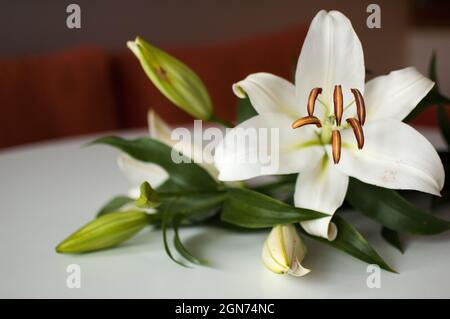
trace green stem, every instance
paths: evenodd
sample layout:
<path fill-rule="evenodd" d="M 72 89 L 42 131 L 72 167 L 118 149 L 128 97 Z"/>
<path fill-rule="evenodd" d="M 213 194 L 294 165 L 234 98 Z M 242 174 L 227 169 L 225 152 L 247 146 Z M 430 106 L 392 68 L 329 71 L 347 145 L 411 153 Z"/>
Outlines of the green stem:
<path fill-rule="evenodd" d="M 199 205 L 186 209 L 175 211 L 173 211 L 169 214 L 182 214 L 186 218 L 192 217 L 195 213 L 200 212 L 206 209 L 215 207 L 221 203 L 225 200 L 227 196 L 226 191 L 221 191 L 217 192 L 190 192 L 190 194 L 202 194 L 211 193 L 222 194 L 222 196 L 217 198 L 214 202 L 210 202 Z M 168 207 L 163 211 L 158 211 L 154 213 L 148 214 L 148 223 L 155 226 L 161 226 L 163 215 L 169 212 Z M 180 193 L 161 193 L 163 194 L 171 196 L 167 198 L 174 198 L 178 197 Z M 173 201 L 172 200 L 169 204 L 170 207 Z M 189 194 L 186 192 L 182 194 Z"/>
<path fill-rule="evenodd" d="M 210 119 L 210 121 L 221 125 L 227 128 L 231 128 L 235 126 L 231 123 L 220 118 L 215 115 L 211 115 L 213 116 Z"/>

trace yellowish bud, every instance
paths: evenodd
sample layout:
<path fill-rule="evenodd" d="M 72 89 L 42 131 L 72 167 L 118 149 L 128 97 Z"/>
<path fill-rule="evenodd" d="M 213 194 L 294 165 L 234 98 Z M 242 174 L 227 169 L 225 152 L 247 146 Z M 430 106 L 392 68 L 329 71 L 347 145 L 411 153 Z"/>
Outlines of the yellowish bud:
<path fill-rule="evenodd" d="M 143 182 L 140 187 L 140 194 L 139 198 L 135 201 L 135 205 L 138 207 L 143 208 L 153 208 L 160 204 L 160 199 L 158 195 L 154 189 L 152 188 L 148 182 Z"/>
<path fill-rule="evenodd" d="M 266 268 L 275 273 L 280 274 L 288 274 L 296 276 L 303 276 L 309 273 L 311 271 L 303 267 L 301 263 L 306 254 L 306 247 L 293 224 L 287 224 L 285 225 L 278 225 L 273 228 L 264 244 L 262 255 L 263 262 Z"/>

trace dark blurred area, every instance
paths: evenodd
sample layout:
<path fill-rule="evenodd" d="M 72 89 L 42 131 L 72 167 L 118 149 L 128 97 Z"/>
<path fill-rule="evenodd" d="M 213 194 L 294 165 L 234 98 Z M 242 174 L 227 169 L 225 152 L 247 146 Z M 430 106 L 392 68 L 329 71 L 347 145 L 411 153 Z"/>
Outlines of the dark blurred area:
<path fill-rule="evenodd" d="M 311 19 L 321 9 L 338 9 L 350 18 L 363 44 L 367 68 L 376 76 L 411 65 L 425 73 L 433 49 L 437 52 L 439 77 L 443 94 L 450 94 L 450 10 L 448 1 L 386 0 L 376 2 L 381 8 L 381 29 L 369 29 L 366 24 L 367 8 L 373 1 L 349 0 L 345 1 L 245 0 L 214 1 L 210 0 L 155 0 L 151 1 L 99 0 L 65 1 L 61 0 L 18 1 L 1 1 L 0 22 L 0 148 L 49 139 L 110 130 L 145 127 L 147 109 L 153 108 L 167 121 L 175 124 L 188 123 L 191 119 L 167 101 L 153 86 L 143 73 L 138 62 L 124 44 L 139 35 L 148 41 L 167 50 L 193 68 L 201 77 L 210 91 L 217 113 L 227 120 L 234 120 L 236 100 L 231 90 L 231 84 L 254 72 L 267 71 L 292 80 L 293 70 Z M 69 29 L 66 25 L 66 8 L 72 2 L 81 7 L 81 29 Z M 414 122 L 419 125 L 436 125 L 434 110 L 429 110 Z"/>

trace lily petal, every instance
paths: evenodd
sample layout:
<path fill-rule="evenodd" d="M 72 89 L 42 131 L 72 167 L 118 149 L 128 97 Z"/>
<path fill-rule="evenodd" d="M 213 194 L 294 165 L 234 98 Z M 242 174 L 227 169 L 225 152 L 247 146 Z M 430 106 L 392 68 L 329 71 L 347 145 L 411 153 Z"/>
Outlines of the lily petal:
<path fill-rule="evenodd" d="M 323 119 L 323 115 L 329 115 L 333 108 L 333 94 L 335 85 L 342 85 L 344 106 L 354 99 L 351 93 L 350 89 L 355 88 L 364 94 L 364 86 L 365 72 L 363 51 L 360 41 L 355 32 L 349 19 L 341 13 L 337 11 L 331 11 L 328 13 L 322 9 L 314 18 L 311 24 L 300 54 L 297 66 L 295 84 L 298 103 L 306 108 L 309 94 L 312 89 L 319 86 L 323 89 L 322 94 L 319 98 L 327 105 L 328 110 L 324 113 L 323 107 L 316 107 L 317 112 L 316 116 Z"/>
<path fill-rule="evenodd" d="M 171 133 L 172 131 L 169 125 L 152 109 L 150 109 L 147 114 L 148 128 L 150 137 L 154 139 L 158 140 L 168 145 L 173 146 L 177 141 L 171 139 Z"/>
<path fill-rule="evenodd" d="M 207 156 L 207 154 L 203 154 L 202 144 L 198 146 L 192 143 L 191 139 L 172 139 L 172 130 L 168 124 L 157 114 L 153 110 L 149 110 L 148 115 L 148 121 L 149 133 L 150 137 L 154 138 L 179 151 L 184 151 L 185 155 L 191 157 L 195 162 L 202 163 L 204 158 L 206 162 L 212 163 L 212 159 L 208 161 L 202 156 Z"/>
<path fill-rule="evenodd" d="M 311 272 L 311 270 L 302 266 L 300 262 L 297 259 L 293 264 L 288 272 L 288 274 L 298 277 L 302 277 Z"/>
<path fill-rule="evenodd" d="M 243 180 L 262 175 L 296 173 L 320 160 L 324 152 L 313 127 L 305 127 L 295 130 L 291 128 L 292 119 L 280 113 L 265 113 L 254 117 L 242 123 L 228 132 L 225 137 L 216 148 L 214 159 L 216 167 L 219 171 L 219 180 L 226 181 L 232 181 Z"/>
<path fill-rule="evenodd" d="M 386 75 L 377 77 L 366 83 L 365 90 L 365 94 L 364 98 L 367 109 L 367 120 L 372 121 L 387 118 L 396 119 L 400 121 L 404 119 L 427 94 L 434 86 L 434 82 L 424 76 L 412 66 L 404 69 L 394 71 Z"/>
<path fill-rule="evenodd" d="M 162 184 L 162 183 L 168 179 L 169 175 L 164 169 L 157 165 L 152 163 L 146 163 L 135 159 L 124 153 L 121 153 L 118 158 L 118 165 L 120 169 L 133 186 L 140 185 L 143 181 L 147 181 L 155 188 Z M 130 193 L 131 197 L 139 196 L 139 186 L 137 189 L 133 189 Z"/>
<path fill-rule="evenodd" d="M 331 216 L 300 223 L 305 231 L 312 235 L 322 237 L 331 241 L 335 239 L 337 235 L 337 229 L 334 223 L 330 223 L 332 216 L 335 212 L 342 204 L 346 194 L 348 183 L 348 176 L 340 172 L 334 165 L 330 159 L 330 156 L 324 155 L 323 160 L 313 168 L 309 170 L 302 171 L 297 178 L 294 199 L 295 206 L 319 211 L 330 215 Z"/>
<path fill-rule="evenodd" d="M 301 112 L 300 108 L 296 102 L 295 93 L 295 88 L 293 84 L 281 77 L 268 73 L 256 73 L 248 76 L 243 80 L 236 83 L 232 86 L 234 93 L 240 98 L 244 98 L 248 96 L 253 106 L 258 113 L 258 114 L 273 113 L 283 113 L 294 119 L 301 117 L 304 113 Z"/>
<path fill-rule="evenodd" d="M 189 140 L 180 139 L 182 140 L 171 139 L 172 131 L 170 127 L 157 113 L 150 109 L 148 113 L 148 125 L 150 138 L 151 137 L 158 140 L 178 151 L 183 152 L 187 156 L 193 159 L 194 162 L 199 164 L 211 174 L 216 179 L 218 175 L 218 172 L 213 163 L 214 162 L 212 154 L 203 149 L 202 145 L 197 145 Z"/>
<path fill-rule="evenodd" d="M 367 123 L 364 127 L 365 143 L 363 149 L 358 151 L 353 133 L 350 129 L 342 130 L 342 137 L 343 145 L 341 159 L 337 167 L 342 172 L 367 183 L 391 189 L 404 189 L 415 190 L 438 195 L 444 184 L 445 175 L 443 165 L 436 151 L 429 141 L 412 127 L 400 121 L 389 119 L 383 119 L 373 122 Z M 328 146 L 327 151 L 332 151 Z"/>

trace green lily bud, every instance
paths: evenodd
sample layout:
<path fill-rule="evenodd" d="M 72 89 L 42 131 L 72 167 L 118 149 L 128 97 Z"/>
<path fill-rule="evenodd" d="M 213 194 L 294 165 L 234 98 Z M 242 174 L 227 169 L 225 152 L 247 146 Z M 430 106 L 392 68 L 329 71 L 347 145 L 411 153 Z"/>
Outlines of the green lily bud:
<path fill-rule="evenodd" d="M 145 226 L 149 223 L 149 215 L 144 212 L 129 210 L 131 211 L 115 212 L 109 213 L 101 216 L 82 227 L 60 243 L 56 248 L 56 252 L 61 253 L 81 253 L 108 248 L 117 245 L 134 236 Z"/>
<path fill-rule="evenodd" d="M 156 191 L 152 188 L 148 182 L 143 182 L 140 187 L 140 194 L 139 198 L 135 201 L 135 205 L 138 207 L 143 208 L 152 208 L 160 204 L 160 199 Z"/>
<path fill-rule="evenodd" d="M 176 105 L 196 118 L 204 120 L 209 120 L 212 116 L 213 110 L 212 103 L 206 88 L 200 78 L 187 66 L 177 59 L 165 52 L 149 44 L 142 39 L 137 37 L 135 41 L 128 41 L 127 45 L 139 60 L 148 77 L 159 90 L 163 94 Z"/>

